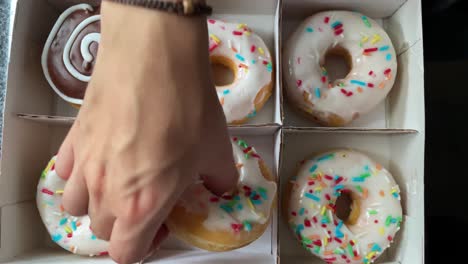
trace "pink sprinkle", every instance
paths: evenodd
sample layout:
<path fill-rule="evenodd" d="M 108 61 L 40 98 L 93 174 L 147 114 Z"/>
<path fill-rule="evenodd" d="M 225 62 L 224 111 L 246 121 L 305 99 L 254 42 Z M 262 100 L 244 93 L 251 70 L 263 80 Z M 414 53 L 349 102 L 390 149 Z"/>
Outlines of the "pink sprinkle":
<path fill-rule="evenodd" d="M 246 191 L 251 191 L 251 188 L 249 186 L 245 185 L 244 184 L 243 189 Z"/>
<path fill-rule="evenodd" d="M 324 228 L 326 228 L 328 226 L 325 224 L 320 225 Z"/>
<path fill-rule="evenodd" d="M 368 53 L 378 51 L 378 48 L 369 48 L 367 49 L 366 50 L 365 48 L 364 53 Z"/>
<path fill-rule="evenodd" d="M 353 246 L 356 244 L 352 241 L 354 240 L 350 240 L 350 244 Z"/>
<path fill-rule="evenodd" d="M 237 137 L 233 137 L 233 141 L 235 142 L 239 139 Z"/>
<path fill-rule="evenodd" d="M 321 247 L 322 245 L 322 244 L 321 240 L 316 240 L 312 243 L 315 245 Z"/>
<path fill-rule="evenodd" d="M 212 24 L 215 24 L 217 22 L 213 19 L 209 19 L 208 22 Z"/>
<path fill-rule="evenodd" d="M 373 75 L 373 71 L 370 71 L 369 74 L 371 77 Z"/>
<path fill-rule="evenodd" d="M 332 199 L 331 198 L 329 194 L 325 194 L 325 198 L 328 200 Z"/>
<path fill-rule="evenodd" d="M 318 221 L 315 215 L 313 218 L 314 223 L 317 223 Z"/>
<path fill-rule="evenodd" d="M 209 48 L 209 52 L 211 52 L 219 46 L 215 43 L 213 43 Z"/>
<path fill-rule="evenodd" d="M 337 184 L 338 184 L 342 181 L 343 181 L 344 178 L 340 176 L 335 182 Z"/>
<path fill-rule="evenodd" d="M 329 180 L 333 180 L 333 177 L 329 175 L 325 175 L 325 177 L 324 175 L 325 179 Z"/>
<path fill-rule="evenodd" d="M 239 232 L 241 230 L 242 226 L 242 224 L 238 224 L 232 223 L 234 224 L 231 224 L 232 229 L 236 232 Z"/>
<path fill-rule="evenodd" d="M 243 32 L 237 31 L 233 31 L 233 34 L 238 36 L 243 35 Z"/>
<path fill-rule="evenodd" d="M 304 225 L 307 227 L 311 227 L 311 223 L 310 220 L 309 220 L 305 218 L 304 221 Z"/>
<path fill-rule="evenodd" d="M 389 68 L 384 71 L 384 75 L 389 75 L 387 74 L 391 73 L 391 69 Z"/>
<path fill-rule="evenodd" d="M 337 220 L 335 218 L 334 220 L 334 225 L 337 226 L 338 224 Z"/>
<path fill-rule="evenodd" d="M 324 23 L 328 24 L 330 20 L 331 19 L 327 16 L 326 18 L 325 16 Z"/>
<path fill-rule="evenodd" d="M 368 83 L 368 87 L 370 88 L 374 88 L 374 84 L 370 83 Z"/>
<path fill-rule="evenodd" d="M 333 29 L 336 31 L 343 28 L 343 24 L 340 24 L 338 25 Z"/>
<path fill-rule="evenodd" d="M 51 171 L 54 171 L 55 169 L 55 163 L 54 163 L 51 168 Z"/>
<path fill-rule="evenodd" d="M 297 80 L 296 83 L 299 88 L 302 84 L 302 80 Z"/>
<path fill-rule="evenodd" d="M 99 255 L 100 256 L 108 255 L 108 252 L 106 251 L 102 251 L 104 252 L 100 252 Z"/>
<path fill-rule="evenodd" d="M 293 212 L 290 213 L 294 216 L 297 216 L 297 213 L 293 211 Z"/>
<path fill-rule="evenodd" d="M 322 83 L 326 83 L 326 76 L 322 76 L 321 79 Z"/>
<path fill-rule="evenodd" d="M 262 63 L 265 65 L 269 64 L 267 63 L 269 62 L 265 60 L 264 59 Z"/>
<path fill-rule="evenodd" d="M 340 35 L 345 31 L 342 29 L 338 29 L 340 30 L 336 30 L 335 33 L 336 36 Z"/>
<path fill-rule="evenodd" d="M 334 240 L 341 244 L 342 242 L 342 240 L 336 237 L 334 237 Z"/>
<path fill-rule="evenodd" d="M 346 91 L 345 89 L 341 89 L 341 92 L 348 97 L 352 96 L 354 94 L 350 91 Z"/>
<path fill-rule="evenodd" d="M 219 201 L 219 198 L 217 197 L 211 197 L 210 200 L 210 202 L 214 202 L 212 203 L 217 202 Z"/>
<path fill-rule="evenodd" d="M 391 238 L 393 237 L 389 235 L 387 238 L 387 240 L 391 242 L 393 238 Z"/>
<path fill-rule="evenodd" d="M 255 52 L 256 48 L 256 46 L 254 45 L 251 46 L 251 51 L 252 53 Z"/>
<path fill-rule="evenodd" d="M 310 186 L 315 184 L 315 182 L 313 181 L 309 181 L 308 184 Z"/>
<path fill-rule="evenodd" d="M 45 194 L 53 196 L 52 195 L 54 194 L 51 190 L 44 188 L 40 191 Z"/>
<path fill-rule="evenodd" d="M 324 258 L 325 261 L 330 262 L 336 261 L 336 257 L 332 257 L 328 258 Z"/>

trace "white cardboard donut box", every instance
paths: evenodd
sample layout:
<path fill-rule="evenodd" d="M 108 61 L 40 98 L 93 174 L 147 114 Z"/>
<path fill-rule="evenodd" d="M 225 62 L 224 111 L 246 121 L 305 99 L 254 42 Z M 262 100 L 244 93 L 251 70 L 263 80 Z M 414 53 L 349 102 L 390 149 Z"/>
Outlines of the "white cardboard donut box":
<path fill-rule="evenodd" d="M 424 98 L 421 5 L 419 0 L 245 0 L 232 1 L 211 0 L 215 13 L 213 17 L 235 22 L 245 23 L 263 38 L 275 56 L 275 91 L 264 108 L 246 124 L 230 127 L 231 134 L 241 137 L 254 146 L 276 176 L 281 189 L 294 172 L 297 162 L 314 153 L 337 147 L 351 147 L 367 153 L 390 171 L 400 186 L 404 213 L 404 222 L 391 248 L 387 249 L 377 262 L 411 264 L 424 263 Z M 39 217 L 35 202 L 36 187 L 41 172 L 48 160 L 57 150 L 76 114 L 76 110 L 56 96 L 43 77 L 40 61 L 43 46 L 52 27 L 63 8 L 82 1 L 74 0 L 15 0 L 16 7 L 6 95 L 0 182 L 0 263 L 113 263 L 109 258 L 90 258 L 76 256 L 62 250 L 52 243 Z M 320 11 L 339 9 L 357 11 L 375 19 L 384 27 L 391 38 L 397 52 L 399 70 L 395 85 L 386 100 L 371 112 L 345 127 L 333 128 L 321 127 L 301 118 L 291 111 L 282 96 L 281 59 L 281 50 L 288 36 L 300 22 L 308 16 Z M 199 250 L 181 243 L 172 237 L 165 242 L 157 255 L 149 263 L 324 263 L 302 249 L 291 233 L 280 215 L 280 208 L 275 208 L 270 228 L 255 242 L 245 248 L 223 253 L 213 253 Z"/>

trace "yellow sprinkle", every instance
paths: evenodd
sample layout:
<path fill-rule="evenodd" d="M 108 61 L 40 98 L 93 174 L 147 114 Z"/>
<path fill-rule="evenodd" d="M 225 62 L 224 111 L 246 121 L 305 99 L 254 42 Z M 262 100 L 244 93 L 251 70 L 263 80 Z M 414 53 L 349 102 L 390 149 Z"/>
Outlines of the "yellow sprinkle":
<path fill-rule="evenodd" d="M 66 227 L 64 228 L 67 234 L 68 234 L 72 233 L 72 229 L 68 226 L 64 226 Z"/>
<path fill-rule="evenodd" d="M 326 207 L 324 205 L 321 210 L 321 215 L 324 215 L 326 211 Z"/>
<path fill-rule="evenodd" d="M 258 50 L 261 55 L 264 55 L 264 50 L 260 47 L 259 46 Z"/>
<path fill-rule="evenodd" d="M 361 39 L 361 43 L 366 43 L 368 41 L 369 37 L 368 36 L 365 36 Z"/>
<path fill-rule="evenodd" d="M 251 35 L 251 32 L 250 31 L 246 31 L 245 30 L 244 35 L 249 36 Z"/>
<path fill-rule="evenodd" d="M 369 259 L 370 259 L 377 253 L 374 251 L 372 251 L 368 254 L 367 254 L 366 258 Z"/>
<path fill-rule="evenodd" d="M 317 187 L 313 190 L 316 192 L 320 192 L 323 188 L 320 186 Z"/>
<path fill-rule="evenodd" d="M 247 25 L 243 23 L 239 23 L 241 24 L 238 24 L 237 28 L 240 29 L 241 29 L 247 26 Z"/>
<path fill-rule="evenodd" d="M 63 194 L 64 192 L 64 190 L 56 190 L 55 193 L 58 194 Z"/>
<path fill-rule="evenodd" d="M 255 208 L 250 199 L 247 199 L 248 206 L 253 210 L 255 211 Z"/>
<path fill-rule="evenodd" d="M 380 227 L 379 230 L 379 234 L 383 236 L 385 233 L 385 231 L 383 227 Z"/>
<path fill-rule="evenodd" d="M 220 39 L 213 34 L 210 34 L 210 37 L 214 40 L 216 44 L 219 44 L 221 42 Z"/>
<path fill-rule="evenodd" d="M 373 37 L 372 41 L 370 42 L 373 44 L 375 44 L 381 41 L 381 36 L 377 34 L 376 33 Z"/>
<path fill-rule="evenodd" d="M 323 242 L 325 248 L 328 244 L 328 238 L 326 237 Z"/>

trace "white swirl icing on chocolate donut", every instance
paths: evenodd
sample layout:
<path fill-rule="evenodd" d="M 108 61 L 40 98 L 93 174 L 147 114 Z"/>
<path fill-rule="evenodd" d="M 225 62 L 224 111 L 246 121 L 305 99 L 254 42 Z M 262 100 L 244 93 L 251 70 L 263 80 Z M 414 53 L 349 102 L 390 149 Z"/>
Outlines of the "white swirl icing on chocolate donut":
<path fill-rule="evenodd" d="M 66 95 L 54 82 L 49 69 L 48 61 L 51 47 L 65 21 L 73 14 L 78 11 L 94 12 L 95 10 L 90 4 L 79 4 L 69 8 L 62 13 L 57 20 L 47 39 L 41 58 L 41 62 L 45 78 L 54 91 L 63 99 L 68 102 L 74 104 L 81 105 L 83 100 L 80 98 L 76 98 Z M 76 69 L 71 62 L 71 57 L 72 47 L 78 36 L 86 27 L 93 23 L 100 21 L 100 15 L 94 15 L 83 20 L 73 31 L 65 45 L 62 56 L 64 65 L 67 72 L 76 79 L 82 82 L 89 82 L 91 77 L 83 74 Z M 88 64 L 94 61 L 97 58 L 94 58 L 90 51 L 90 47 L 94 42 L 99 44 L 100 40 L 100 33 L 94 32 L 86 35 L 80 44 L 80 52 L 83 59 L 83 63 Z"/>
<path fill-rule="evenodd" d="M 92 76 L 86 76 L 81 73 L 72 65 L 71 61 L 71 50 L 72 46 L 76 39 L 79 33 L 87 26 L 95 22 L 100 20 L 101 15 L 96 15 L 86 19 L 79 24 L 74 30 L 67 42 L 64 49 L 63 56 L 63 61 L 68 72 L 77 79 L 85 82 L 89 82 Z M 81 50 L 81 54 L 85 62 L 88 63 L 92 62 L 93 58 L 89 51 L 89 48 L 92 42 L 96 42 L 99 43 L 100 39 L 100 33 L 92 33 L 85 36 L 81 43 L 80 50 Z"/>

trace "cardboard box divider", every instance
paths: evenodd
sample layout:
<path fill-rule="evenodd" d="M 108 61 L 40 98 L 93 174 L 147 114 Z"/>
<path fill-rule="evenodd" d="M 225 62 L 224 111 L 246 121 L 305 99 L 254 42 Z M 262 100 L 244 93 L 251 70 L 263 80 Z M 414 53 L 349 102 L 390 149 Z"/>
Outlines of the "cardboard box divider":
<path fill-rule="evenodd" d="M 234 22 L 246 23 L 263 38 L 268 45 L 275 61 L 275 91 L 263 110 L 246 124 L 228 128 L 231 134 L 245 138 L 264 158 L 282 186 L 293 173 L 293 168 L 298 161 L 314 153 L 335 147 L 352 147 L 365 152 L 383 164 L 393 175 L 400 186 L 405 220 L 394 244 L 379 258 L 378 263 L 400 263 L 404 264 L 423 263 L 424 259 L 424 162 L 424 100 L 421 4 L 418 0 L 277 0 L 254 1 L 248 0 L 232 1 L 210 0 L 216 12 L 212 17 Z M 40 58 L 45 41 L 60 12 L 74 0 L 59 1 L 55 0 L 18 0 L 13 35 L 5 111 L 0 181 L 0 262 L 23 263 L 69 262 L 74 263 L 112 263 L 108 258 L 81 258 L 59 249 L 52 243 L 38 215 L 35 203 L 36 187 L 39 175 L 48 160 L 57 150 L 74 119 L 77 111 L 56 96 L 43 77 Z M 283 102 L 281 52 L 290 33 L 302 19 L 318 11 L 342 9 L 361 12 L 377 20 L 385 28 L 392 39 L 398 55 L 399 69 L 396 83 L 386 100 L 372 112 L 346 127 L 330 128 L 317 126 L 300 118 Z M 273 220 L 270 227 L 261 238 L 245 248 L 226 253 L 211 253 L 195 249 L 172 238 L 165 242 L 160 253 L 149 262 L 166 263 L 232 263 L 241 261 L 247 263 L 323 263 L 302 249 L 286 226 L 279 207 L 273 211 Z"/>

